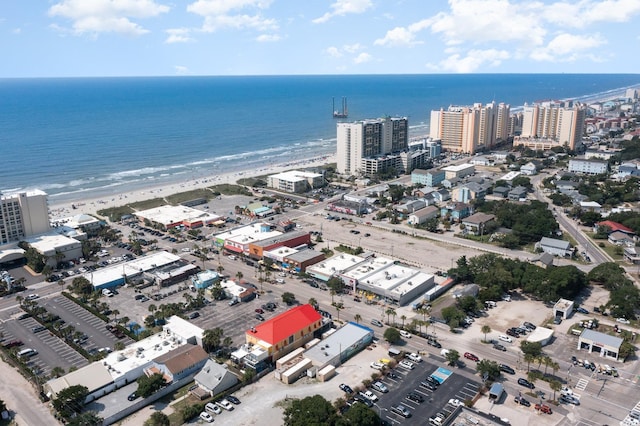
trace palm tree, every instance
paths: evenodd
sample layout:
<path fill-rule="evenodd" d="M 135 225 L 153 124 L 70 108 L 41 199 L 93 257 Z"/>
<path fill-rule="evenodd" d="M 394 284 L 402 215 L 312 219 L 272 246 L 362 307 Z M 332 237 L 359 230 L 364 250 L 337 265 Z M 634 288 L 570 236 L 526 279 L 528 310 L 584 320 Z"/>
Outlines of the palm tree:
<path fill-rule="evenodd" d="M 550 356 L 543 356 L 542 358 L 542 362 L 545 366 L 544 374 L 546 377 L 548 368 L 553 362 L 553 361 Z"/>
<path fill-rule="evenodd" d="M 527 362 L 527 371 L 529 372 L 531 362 L 535 361 L 536 357 L 533 354 L 527 353 L 525 354 L 524 355 L 524 361 Z"/>
<path fill-rule="evenodd" d="M 343 308 L 344 310 L 344 304 L 342 303 L 336 303 L 332 305 L 335 307 L 337 314 L 337 320 L 340 321 L 339 317 L 339 313 Z"/>
<path fill-rule="evenodd" d="M 486 335 L 492 331 L 490 327 L 491 326 L 485 325 L 484 324 L 481 328 L 481 331 L 485 336 L 484 342 L 485 341 L 486 343 L 487 339 Z"/>
<path fill-rule="evenodd" d="M 562 389 L 562 384 L 560 381 L 556 380 L 551 380 L 549 383 L 550 388 L 554 391 L 553 397 L 554 401 L 556 397 L 556 392 Z"/>
<path fill-rule="evenodd" d="M 117 309 L 113 309 L 112 312 L 111 312 L 114 317 L 113 321 L 116 322 L 117 322 L 117 317 L 120 313 L 121 312 Z"/>
<path fill-rule="evenodd" d="M 316 299 L 312 297 L 308 300 L 308 304 L 309 304 L 315 308 L 319 307 L 318 306 L 318 303 Z"/>
<path fill-rule="evenodd" d="M 237 280 L 238 278 L 238 283 L 240 283 L 243 277 L 243 273 L 240 271 L 239 270 L 236 274 Z"/>
<path fill-rule="evenodd" d="M 53 367 L 50 374 L 51 374 L 51 377 L 58 378 L 64 375 L 65 373 L 65 369 L 59 366 L 55 366 L 57 367 Z"/>
<path fill-rule="evenodd" d="M 405 320 L 407 319 L 406 315 L 402 314 L 404 315 L 400 315 L 402 316 L 400 317 L 402 321 L 402 328 L 404 329 Z"/>
<path fill-rule="evenodd" d="M 391 308 L 388 308 L 385 312 L 386 315 L 387 313 L 388 319 L 387 323 L 390 324 L 390 316 L 394 316 L 395 319 L 396 313 L 395 309 Z"/>
<path fill-rule="evenodd" d="M 335 290 L 331 288 L 330 293 L 332 301 L 332 306 L 334 303 L 334 297 L 336 294 Z"/>
<path fill-rule="evenodd" d="M 354 316 L 354 320 L 359 324 L 359 321 L 362 320 L 362 316 L 360 314 L 356 313 Z"/>
<path fill-rule="evenodd" d="M 157 306 L 154 304 L 150 304 L 148 307 L 148 311 L 153 315 L 157 310 Z"/>
<path fill-rule="evenodd" d="M 552 368 L 554 375 L 555 375 L 560 368 L 559 363 L 554 361 L 553 361 L 548 365 Z"/>

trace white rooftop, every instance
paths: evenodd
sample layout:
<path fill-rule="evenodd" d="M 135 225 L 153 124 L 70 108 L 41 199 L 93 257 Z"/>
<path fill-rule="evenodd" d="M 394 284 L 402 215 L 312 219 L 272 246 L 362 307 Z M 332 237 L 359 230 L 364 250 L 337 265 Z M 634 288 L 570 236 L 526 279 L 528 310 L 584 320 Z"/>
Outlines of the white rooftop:
<path fill-rule="evenodd" d="M 282 246 L 270 251 L 263 251 L 263 257 L 280 260 L 285 257 L 298 252 L 297 249 L 284 246 Z"/>
<path fill-rule="evenodd" d="M 355 280 L 359 282 L 383 269 L 388 267 L 393 264 L 393 260 L 385 257 L 374 257 L 367 260 L 356 265 L 343 273 L 343 277 Z"/>
<path fill-rule="evenodd" d="M 269 176 L 269 177 L 293 182 L 305 180 L 309 178 L 315 178 L 322 177 L 322 175 L 317 173 L 307 172 L 295 170 L 290 170 L 292 171 L 287 171 L 272 175 Z"/>
<path fill-rule="evenodd" d="M 263 232 L 248 234 L 233 236 L 225 239 L 225 242 L 231 242 L 235 243 L 239 245 L 244 245 L 276 237 L 282 235 L 282 231 L 272 230 L 274 231 Z"/>
<path fill-rule="evenodd" d="M 521 174 L 521 172 L 519 171 L 513 171 L 509 172 L 497 180 L 503 180 L 508 182 L 513 180 L 515 178 Z"/>
<path fill-rule="evenodd" d="M 237 297 L 242 293 L 246 291 L 246 288 L 241 286 L 234 281 L 232 280 L 225 280 L 221 282 L 221 287 L 235 297 Z"/>
<path fill-rule="evenodd" d="M 364 261 L 365 259 L 361 257 L 344 253 L 339 253 L 330 258 L 311 266 L 312 267 L 306 268 L 319 274 L 329 276 L 335 273 L 340 273 Z"/>
<path fill-rule="evenodd" d="M 225 241 L 229 239 L 234 239 L 240 236 L 248 235 L 263 234 L 263 228 L 269 225 L 262 222 L 257 223 L 253 223 L 245 226 L 237 227 L 228 231 L 222 232 L 223 233 L 214 234 L 216 239 Z"/>
<path fill-rule="evenodd" d="M 17 198 L 20 194 L 25 193 L 28 197 L 35 196 L 47 196 L 47 195 L 44 191 L 36 189 L 32 190 L 26 191 L 11 192 L 0 194 L 0 199 L 4 200 L 13 198 Z"/>
<path fill-rule="evenodd" d="M 42 253 L 48 253 L 54 251 L 58 248 L 73 245 L 81 246 L 81 244 L 78 240 L 53 232 L 52 233 L 29 237 L 24 240 L 30 244 L 30 245 Z"/>
<path fill-rule="evenodd" d="M 92 272 L 82 275 L 95 286 L 99 286 L 102 284 L 112 282 L 120 278 L 124 275 L 129 276 L 134 276 L 144 272 L 170 264 L 180 260 L 180 257 L 165 251 L 158 251 L 138 258 L 128 262 L 123 262 L 102 268 L 96 270 Z"/>
<path fill-rule="evenodd" d="M 460 164 L 447 166 L 442 168 L 443 171 L 447 171 L 456 172 L 468 169 L 468 168 L 472 168 L 476 167 L 472 164 L 464 163 Z"/>
<path fill-rule="evenodd" d="M 401 296 L 409 291 L 414 287 L 428 281 L 432 281 L 434 276 L 404 265 L 396 264 L 391 263 L 387 268 L 382 268 L 374 272 L 361 281 L 364 285 L 379 289 L 381 294 L 385 293 L 389 295 L 394 294 Z"/>
<path fill-rule="evenodd" d="M 191 222 L 202 221 L 206 223 L 214 222 L 222 218 L 221 216 L 184 206 L 177 206 L 166 205 L 146 210 L 135 213 L 136 216 L 144 218 L 156 223 L 160 223 L 166 226 L 169 225 L 182 222 Z"/>

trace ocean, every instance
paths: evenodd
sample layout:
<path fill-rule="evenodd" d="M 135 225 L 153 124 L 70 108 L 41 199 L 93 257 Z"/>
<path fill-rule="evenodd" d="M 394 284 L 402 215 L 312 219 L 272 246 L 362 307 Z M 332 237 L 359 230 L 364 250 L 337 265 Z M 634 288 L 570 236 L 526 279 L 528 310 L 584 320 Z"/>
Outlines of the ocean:
<path fill-rule="evenodd" d="M 495 101 L 509 103 L 513 110 L 536 101 L 552 99 L 594 99 L 624 92 L 625 88 L 640 85 L 640 75 L 494 74 L 466 75 L 394 75 L 109 78 L 27 79 L 0 79 L 0 191 L 5 193 L 39 188 L 48 193 L 52 203 L 118 194 L 140 188 L 184 181 L 235 171 L 248 170 L 335 153 L 336 121 L 332 115 L 332 98 L 338 109 L 343 96 L 348 98 L 349 121 L 386 116 L 408 116 L 412 134 L 427 133 L 431 109 Z"/>

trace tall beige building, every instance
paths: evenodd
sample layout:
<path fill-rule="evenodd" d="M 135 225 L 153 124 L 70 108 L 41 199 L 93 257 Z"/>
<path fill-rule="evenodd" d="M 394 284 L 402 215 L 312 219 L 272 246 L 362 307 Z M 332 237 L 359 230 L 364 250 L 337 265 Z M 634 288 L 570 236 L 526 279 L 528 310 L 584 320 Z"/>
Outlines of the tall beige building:
<path fill-rule="evenodd" d="M 525 106 L 523 112 L 521 137 L 517 143 L 522 144 L 528 140 L 546 140 L 554 142 L 558 146 L 566 146 L 573 150 L 580 142 L 584 132 L 584 122 L 586 115 L 586 106 L 581 104 L 567 106 L 563 103 L 556 103 L 548 102 L 529 106 Z"/>
<path fill-rule="evenodd" d="M 363 175 L 363 159 L 370 158 L 403 151 L 408 148 L 408 118 L 395 118 L 388 117 L 384 118 L 337 124 L 337 173 L 352 175 Z"/>
<path fill-rule="evenodd" d="M 446 111 L 442 109 L 432 111 L 430 119 L 430 138 L 441 140 L 443 150 L 473 154 L 477 151 L 492 148 L 497 142 L 508 139 L 509 133 L 509 119 L 510 109 L 509 105 L 503 103 L 497 104 L 494 102 L 484 105 L 477 103 L 472 106 L 450 106 Z"/>
<path fill-rule="evenodd" d="M 37 190 L 35 191 L 18 193 L 7 195 L 0 195 L 0 245 L 18 241 L 30 236 L 44 233 L 50 230 L 47 198 L 47 194 L 42 191 Z"/>

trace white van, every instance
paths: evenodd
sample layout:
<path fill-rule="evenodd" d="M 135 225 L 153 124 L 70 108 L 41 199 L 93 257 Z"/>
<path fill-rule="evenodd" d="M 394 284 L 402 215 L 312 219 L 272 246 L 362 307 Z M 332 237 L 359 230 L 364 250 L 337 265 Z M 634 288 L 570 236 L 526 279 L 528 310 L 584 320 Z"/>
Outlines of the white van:
<path fill-rule="evenodd" d="M 29 357 L 34 356 L 38 354 L 38 352 L 31 348 L 26 348 L 18 352 L 18 356 L 21 357 Z"/>

